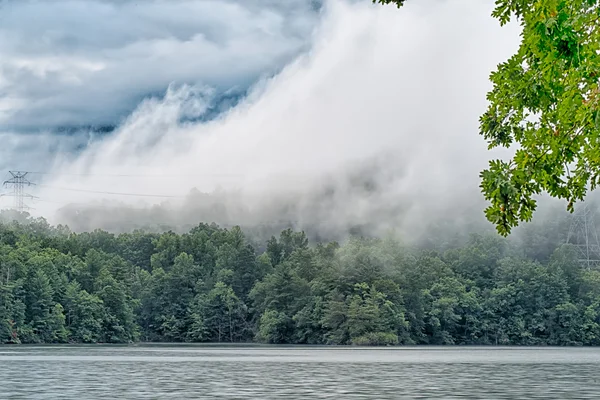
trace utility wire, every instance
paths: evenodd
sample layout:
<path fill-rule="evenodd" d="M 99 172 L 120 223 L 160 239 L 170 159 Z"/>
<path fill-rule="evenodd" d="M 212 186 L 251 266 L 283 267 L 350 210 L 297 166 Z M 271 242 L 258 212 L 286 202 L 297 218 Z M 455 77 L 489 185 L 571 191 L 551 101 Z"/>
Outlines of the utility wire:
<path fill-rule="evenodd" d="M 35 202 L 41 202 L 55 204 L 63 205 L 72 204 L 76 205 L 79 204 L 83 205 L 86 203 L 74 203 L 67 201 L 61 201 L 49 200 L 41 198 L 38 198 L 33 201 Z"/>
<path fill-rule="evenodd" d="M 73 176 L 120 177 L 160 177 L 205 176 L 221 176 L 240 177 L 243 175 L 237 174 L 214 174 L 178 175 L 163 175 L 141 174 L 78 174 L 60 173 L 44 172 L 38 171 L 36 172 L 28 172 L 28 174 L 63 176 Z M 60 187 L 42 184 L 36 186 L 59 190 L 77 192 L 96 194 L 100 194 L 120 196 L 142 197 L 161 198 L 184 198 L 188 196 L 166 195 L 146 193 L 116 192 L 110 191 L 94 190 Z M 36 197 L 35 200 L 49 203 L 60 204 L 68 204 L 68 201 L 60 202 L 42 199 Z M 0 199 L 8 197 L 9 193 L 0 193 Z"/>
<path fill-rule="evenodd" d="M 183 198 L 187 196 L 166 195 L 150 194 L 134 193 L 118 192 L 100 191 L 70 188 L 57 187 L 53 186 L 41 184 L 37 186 L 51 188 L 51 189 L 70 191 L 90 193 L 101 194 L 118 195 L 125 196 L 146 197 L 169 198 Z"/>
<path fill-rule="evenodd" d="M 153 178 L 162 177 L 168 178 L 179 177 L 241 177 L 244 175 L 238 174 L 178 174 L 174 175 L 158 174 L 81 174 L 59 173 L 35 172 L 29 172 L 29 174 L 43 175 L 50 176 L 78 176 L 101 177 L 149 177 Z"/>

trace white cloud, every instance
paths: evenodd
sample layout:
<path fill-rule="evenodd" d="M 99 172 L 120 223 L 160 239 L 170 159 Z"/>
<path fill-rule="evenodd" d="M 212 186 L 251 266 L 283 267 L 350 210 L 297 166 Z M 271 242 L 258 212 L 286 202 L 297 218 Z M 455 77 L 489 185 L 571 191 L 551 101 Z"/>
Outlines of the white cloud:
<path fill-rule="evenodd" d="M 239 86 L 244 88 L 262 74 L 274 72 L 304 48 L 318 14 L 307 1 L 289 0 L 285 2 L 227 0 L 148 0 L 144 1 L 72 0 L 8 0 L 0 4 L 0 101 L 12 100 L 11 112 L 0 113 L 0 128 L 16 130 L 46 128 L 67 125 L 111 124 L 130 113 L 143 96 L 163 92 L 171 82 L 205 84 L 224 90 Z"/>
<path fill-rule="evenodd" d="M 40 197 L 83 203 L 102 198 L 117 198 L 122 204 L 159 204 L 163 199 L 126 197 L 85 192 L 94 191 L 184 195 L 193 187 L 209 191 L 219 185 L 237 192 L 221 201 L 229 207 L 229 216 L 259 219 L 278 218 L 284 206 L 292 207 L 291 213 L 302 223 L 343 230 L 354 225 L 370 225 L 377 229 L 403 226 L 409 234 L 427 222 L 451 212 L 457 220 L 464 213 L 481 213 L 477 174 L 491 156 L 478 132 L 478 115 L 484 111 L 489 72 L 515 50 L 519 39 L 514 25 L 502 28 L 490 16 L 492 1 L 458 0 L 440 3 L 433 0 L 410 2 L 403 9 L 331 0 L 309 52 L 286 67 L 278 76 L 260 84 L 246 101 L 218 119 L 207 123 L 179 123 L 179 117 L 191 101 L 201 107 L 204 90 L 173 87 L 164 101 L 149 101 L 140 106 L 112 137 L 86 150 L 76 161 L 57 166 L 55 173 L 84 173 L 96 176 L 55 176 L 40 193 Z M 179 215 L 194 224 L 201 214 L 190 215 L 181 209 L 162 213 L 175 222 Z M 140 174 L 147 177 L 115 178 L 108 174 Z M 106 223 L 111 213 L 105 213 L 97 223 Z M 237 179 L 224 179 L 223 174 Z M 65 188 L 82 190 L 67 192 Z"/>

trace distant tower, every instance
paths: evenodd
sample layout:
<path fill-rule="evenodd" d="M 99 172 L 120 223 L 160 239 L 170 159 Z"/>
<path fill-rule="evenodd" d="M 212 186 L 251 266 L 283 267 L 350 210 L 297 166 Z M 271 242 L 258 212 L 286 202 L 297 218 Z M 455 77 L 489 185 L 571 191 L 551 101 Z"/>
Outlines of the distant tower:
<path fill-rule="evenodd" d="M 12 177 L 8 180 L 4 182 L 4 187 L 13 187 L 13 193 L 8 195 L 14 197 L 14 206 L 16 211 L 22 212 L 31 208 L 26 205 L 24 201 L 25 197 L 34 199 L 34 196 L 33 196 L 24 192 L 24 187 L 34 185 L 33 183 L 29 181 L 26 177 L 29 172 L 19 171 L 9 171 Z"/>
<path fill-rule="evenodd" d="M 596 213 L 590 209 L 586 203 L 583 201 L 573 214 L 566 243 L 574 245 L 578 250 L 578 259 L 581 265 L 587 268 L 596 267 L 600 265 L 600 245 L 594 219 Z"/>

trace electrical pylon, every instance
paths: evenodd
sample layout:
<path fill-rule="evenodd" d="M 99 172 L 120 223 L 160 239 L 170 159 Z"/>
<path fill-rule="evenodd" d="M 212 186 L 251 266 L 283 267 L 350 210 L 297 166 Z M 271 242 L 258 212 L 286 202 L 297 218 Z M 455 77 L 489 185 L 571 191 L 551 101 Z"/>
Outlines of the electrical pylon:
<path fill-rule="evenodd" d="M 8 180 L 3 183 L 4 186 L 10 188 L 12 186 L 13 192 L 4 196 L 14 196 L 14 207 L 16 211 L 21 212 L 31 209 L 27 204 L 26 206 L 24 199 L 29 198 L 33 199 L 36 197 L 24 192 L 24 186 L 31 186 L 35 184 L 31 182 L 26 178 L 28 172 L 22 171 L 9 171 L 12 177 Z"/>
<path fill-rule="evenodd" d="M 600 264 L 600 243 L 595 224 L 595 220 L 596 212 L 591 210 L 585 202 L 582 202 L 573 214 L 566 243 L 573 245 L 578 249 L 578 260 L 583 267 L 589 268 L 598 267 Z"/>

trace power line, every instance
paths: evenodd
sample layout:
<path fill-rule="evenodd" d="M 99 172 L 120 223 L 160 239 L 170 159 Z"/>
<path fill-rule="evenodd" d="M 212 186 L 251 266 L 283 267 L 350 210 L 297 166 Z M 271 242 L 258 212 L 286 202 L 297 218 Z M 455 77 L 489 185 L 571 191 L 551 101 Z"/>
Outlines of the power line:
<path fill-rule="evenodd" d="M 29 172 L 29 174 L 43 175 L 48 176 L 71 176 L 94 177 L 139 177 L 158 178 L 162 177 L 166 178 L 181 177 L 242 177 L 242 174 L 176 174 L 172 175 L 162 174 L 83 174 L 59 173 L 37 172 Z"/>
<path fill-rule="evenodd" d="M 36 197 L 31 195 L 24 192 L 24 187 L 35 185 L 27 179 L 28 172 L 22 171 L 9 171 L 11 178 L 5 181 L 3 184 L 6 187 L 12 187 L 14 191 L 10 194 L 5 194 L 2 196 L 10 196 L 14 197 L 14 207 L 18 212 L 22 212 L 31 208 L 25 204 L 24 200 L 26 197 L 33 199 Z"/>
<path fill-rule="evenodd" d="M 45 175 L 85 176 L 125 177 L 169 177 L 169 175 L 115 174 L 108 174 L 104 175 L 98 174 L 75 174 L 20 171 L 10 171 L 11 178 L 3 183 L 5 186 L 13 188 L 13 193 L 9 194 L 0 194 L 0 198 L 7 196 L 15 197 L 15 208 L 20 211 L 31 208 L 24 203 L 25 197 L 45 202 L 59 203 L 54 201 L 48 201 L 32 195 L 24 193 L 23 186 L 35 185 L 25 177 L 32 174 Z M 168 195 L 148 193 L 117 192 L 111 191 L 82 189 L 41 184 L 35 186 L 59 190 L 85 193 L 121 196 L 141 197 L 162 198 L 184 198 L 187 196 L 177 195 Z M 231 174 L 199 174 L 195 176 L 242 176 Z M 186 175 L 172 175 L 181 177 Z"/>
<path fill-rule="evenodd" d="M 118 195 L 124 196 L 145 197 L 168 198 L 183 198 L 186 196 L 164 195 L 153 194 L 137 193 L 117 192 L 101 191 L 91 190 L 71 188 L 57 187 L 49 185 L 45 185 L 41 184 L 40 187 L 45 187 L 60 190 L 79 192 L 99 194 Z"/>
<path fill-rule="evenodd" d="M 587 203 L 583 202 L 579 208 L 575 212 L 572 218 L 566 243 L 574 245 L 578 252 L 578 260 L 581 265 L 588 268 L 597 267 L 600 263 L 600 242 L 595 224 L 595 210 L 590 210 Z"/>
<path fill-rule="evenodd" d="M 35 200 L 38 202 L 42 202 L 47 203 L 58 204 L 62 205 L 67 204 L 67 202 L 61 201 L 48 200 L 46 199 L 39 198 Z"/>

